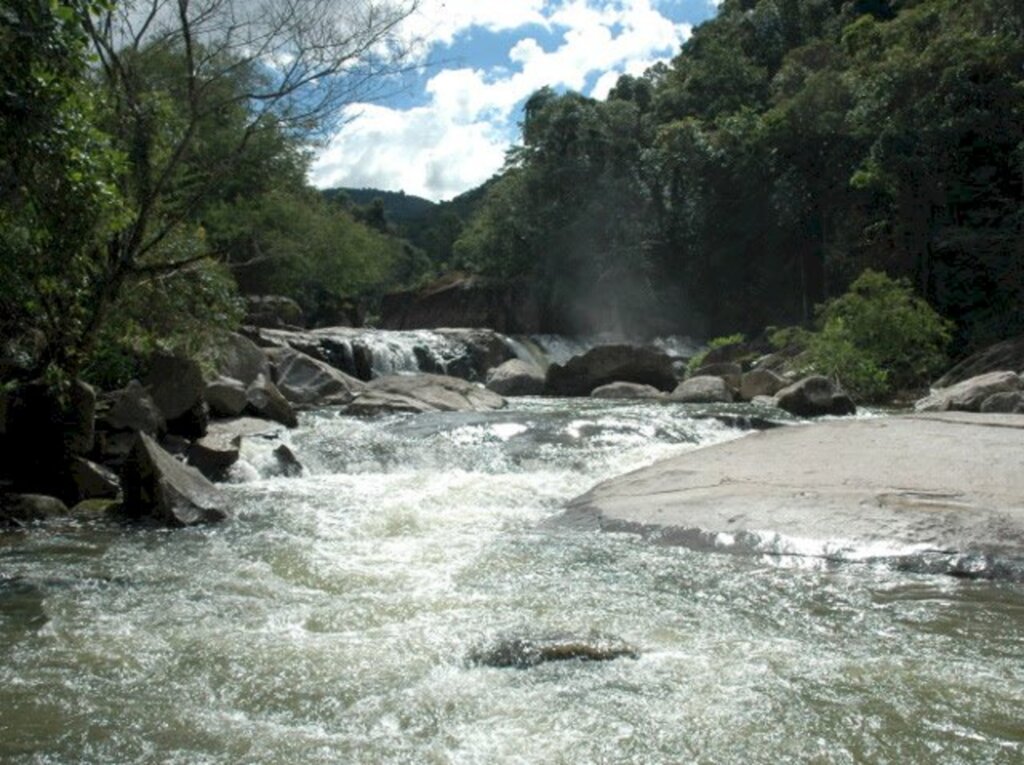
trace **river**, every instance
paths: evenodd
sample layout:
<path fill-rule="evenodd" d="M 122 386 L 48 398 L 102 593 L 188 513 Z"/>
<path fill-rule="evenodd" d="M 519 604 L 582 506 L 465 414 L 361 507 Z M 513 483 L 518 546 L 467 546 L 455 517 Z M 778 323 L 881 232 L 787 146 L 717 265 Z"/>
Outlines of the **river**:
<path fill-rule="evenodd" d="M 58 525 L 0 537 L 0 761 L 16 763 L 1012 763 L 1024 761 L 1024 587 L 909 573 L 867 563 L 826 564 L 811 559 L 745 556 L 650 544 L 633 535 L 580 531 L 550 523 L 565 502 L 596 482 L 682 451 L 742 435 L 715 421 L 690 417 L 686 407 L 577 400 L 519 399 L 507 410 L 482 414 L 398 415 L 363 421 L 331 411 L 309 412 L 287 438 L 306 469 L 300 478 L 269 475 L 265 450 L 252 443 L 229 491 L 236 518 L 221 526 L 174 531 L 133 529 L 105 523 Z M 605 662 L 554 661 L 527 669 L 481 667 L 468 659 L 476 649 L 506 638 L 558 632 L 582 637 L 615 636 L 638 648 L 638 657 Z"/>

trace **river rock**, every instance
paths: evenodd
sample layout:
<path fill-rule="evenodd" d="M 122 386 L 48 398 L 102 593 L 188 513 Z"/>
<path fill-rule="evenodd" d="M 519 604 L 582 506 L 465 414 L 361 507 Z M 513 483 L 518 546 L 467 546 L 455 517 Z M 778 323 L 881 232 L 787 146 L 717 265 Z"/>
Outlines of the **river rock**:
<path fill-rule="evenodd" d="M 131 380 L 124 389 L 105 394 L 103 398 L 106 409 L 99 419 L 99 424 L 106 429 L 118 431 L 145 432 L 150 435 L 157 435 L 165 430 L 166 424 L 164 417 L 146 388 L 137 380 Z"/>
<path fill-rule="evenodd" d="M 293 404 L 304 406 L 318 406 L 350 403 L 357 392 L 361 391 L 364 386 L 362 382 L 321 361 L 289 348 L 282 348 L 267 351 L 269 358 L 273 361 L 275 382 L 284 397 Z"/>
<path fill-rule="evenodd" d="M 884 556 L 939 555 L 947 562 L 949 574 L 1024 576 L 1024 566 L 1012 567 L 1009 562 L 1024 563 L 1024 471 L 1020 470 L 1020 445 L 1024 436 L 1024 415 L 941 414 L 837 420 L 805 426 L 774 429 L 692 451 L 603 483 L 570 503 L 562 523 L 646 534 L 657 541 L 737 553 L 823 556 L 835 559 L 874 550 Z M 981 573 L 962 569 L 965 561 L 983 562 Z"/>
<path fill-rule="evenodd" d="M 69 509 L 61 500 L 51 496 L 36 494 L 12 494 L 0 493 L 0 526 L 19 527 L 29 523 L 48 520 L 68 515 Z"/>
<path fill-rule="evenodd" d="M 745 401 L 752 401 L 760 396 L 773 397 L 788 384 L 781 376 L 770 370 L 758 368 L 743 374 L 739 388 L 740 398 Z"/>
<path fill-rule="evenodd" d="M 519 359 L 511 359 L 488 371 L 486 378 L 486 388 L 502 396 L 526 396 L 539 395 L 543 393 L 545 382 L 545 373 L 539 366 Z"/>
<path fill-rule="evenodd" d="M 460 354 L 443 360 L 443 366 L 438 372 L 448 375 L 476 382 L 486 380 L 488 371 L 507 361 L 515 358 L 515 353 L 505 338 L 491 329 L 469 329 L 437 328 L 436 333 L 448 341 L 453 347 L 465 349 Z"/>
<path fill-rule="evenodd" d="M 107 468 L 81 457 L 76 457 L 71 461 L 70 470 L 70 476 L 74 489 L 74 502 L 79 502 L 92 499 L 113 499 L 117 497 L 120 491 L 120 483 L 116 474 Z"/>
<path fill-rule="evenodd" d="M 743 374 L 743 369 L 740 364 L 733 362 L 721 362 L 709 364 L 707 362 L 694 372 L 692 377 L 710 376 L 722 378 L 729 387 L 731 391 L 735 392 L 739 390 Z"/>
<path fill-rule="evenodd" d="M 163 449 L 148 435 L 139 432 L 122 472 L 124 503 L 123 508 L 126 516 L 133 520 L 150 519 L 169 526 L 184 526 L 222 521 L 228 517 L 226 497 L 196 469 L 181 463 Z"/>
<path fill-rule="evenodd" d="M 218 376 L 237 380 L 246 388 L 262 374 L 267 380 L 272 378 L 270 364 L 264 351 L 248 338 L 238 333 L 229 333 L 218 350 L 215 365 Z"/>
<path fill-rule="evenodd" d="M 1020 391 L 1013 391 L 994 394 L 985 399 L 981 405 L 980 410 L 983 413 L 1019 413 L 1024 414 L 1024 392 Z"/>
<path fill-rule="evenodd" d="M 221 480 L 232 465 L 239 460 L 241 441 L 241 436 L 225 430 L 209 433 L 202 438 L 188 445 L 186 452 L 188 464 L 196 468 L 205 476 L 211 480 Z"/>
<path fill-rule="evenodd" d="M 195 360 L 165 353 L 156 353 L 149 360 L 149 370 L 142 383 L 148 388 L 151 398 L 170 427 L 171 423 L 192 413 L 197 404 L 203 401 L 205 382 L 200 366 Z"/>
<path fill-rule="evenodd" d="M 630 382 L 649 385 L 663 391 L 673 391 L 677 382 L 673 369 L 672 360 L 666 353 L 650 348 L 623 344 L 599 346 L 569 360 L 564 364 L 551 364 L 547 372 L 545 393 L 556 396 L 588 396 L 595 388 L 615 382 Z"/>
<path fill-rule="evenodd" d="M 1011 371 L 1024 375 L 1024 335 L 997 343 L 974 354 L 957 364 L 940 378 L 933 383 L 932 388 L 937 389 L 949 388 L 957 384 L 992 372 Z"/>
<path fill-rule="evenodd" d="M 653 386 L 627 382 L 614 382 L 594 389 L 590 394 L 591 398 L 608 399 L 661 399 L 664 394 Z"/>
<path fill-rule="evenodd" d="M 399 376 L 381 377 L 368 383 L 365 389 L 348 407 L 347 413 L 359 415 L 371 415 L 389 412 L 410 412 L 417 413 L 447 411 L 479 411 L 500 409 L 506 406 L 506 400 L 495 393 L 468 381 L 439 375 L 419 375 Z"/>
<path fill-rule="evenodd" d="M 305 326 L 305 320 L 302 309 L 297 302 L 290 298 L 284 296 L 272 295 L 259 296 L 249 295 L 246 299 L 247 312 L 243 323 L 257 327 L 278 328 L 300 328 Z"/>
<path fill-rule="evenodd" d="M 920 412 L 935 411 L 979 411 L 983 402 L 991 396 L 999 393 L 1020 391 L 1024 386 L 1020 376 L 1010 371 L 1003 371 L 984 374 L 961 382 L 947 388 L 935 390 L 927 397 L 918 401 L 915 405 L 915 410 Z"/>
<path fill-rule="evenodd" d="M 208 383 L 204 391 L 204 397 L 209 407 L 211 414 L 218 417 L 236 417 L 242 414 L 248 402 L 246 392 L 246 387 L 240 380 L 228 377 L 220 376 Z"/>
<path fill-rule="evenodd" d="M 775 398 L 776 406 L 799 417 L 815 417 L 829 415 L 839 416 L 855 414 L 856 406 L 846 393 L 837 388 L 827 377 L 815 375 L 803 379 L 779 391 Z"/>
<path fill-rule="evenodd" d="M 276 474 L 288 477 L 294 477 L 301 476 L 303 472 L 303 468 L 299 460 L 290 447 L 286 444 L 280 444 L 272 452 L 277 464 Z"/>
<path fill-rule="evenodd" d="M 697 403 L 701 404 L 718 403 L 730 403 L 734 399 L 729 386 L 723 378 L 715 376 L 696 376 L 688 379 L 679 384 L 672 393 L 667 396 L 667 400 L 680 403 Z"/>
<path fill-rule="evenodd" d="M 246 394 L 248 403 L 246 411 L 254 416 L 278 422 L 290 428 L 298 425 L 297 417 L 294 410 L 275 385 L 268 379 L 261 375 L 248 387 Z"/>
<path fill-rule="evenodd" d="M 471 664 L 499 668 L 527 669 L 544 663 L 560 661 L 608 661 L 620 658 L 639 658 L 639 650 L 618 638 L 593 635 L 581 637 L 564 634 L 503 638 L 493 643 L 479 647 L 470 652 L 468 659 Z"/>

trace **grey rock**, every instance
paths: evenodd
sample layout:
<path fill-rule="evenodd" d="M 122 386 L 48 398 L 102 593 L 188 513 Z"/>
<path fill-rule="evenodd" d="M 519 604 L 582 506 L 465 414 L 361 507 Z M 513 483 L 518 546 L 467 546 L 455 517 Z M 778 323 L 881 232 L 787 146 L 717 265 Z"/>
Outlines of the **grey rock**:
<path fill-rule="evenodd" d="M 692 451 L 606 482 L 570 503 L 562 522 L 575 526 L 650 534 L 657 542 L 740 553 L 841 557 L 844 550 L 887 550 L 903 566 L 907 550 L 941 556 L 947 573 L 964 574 L 962 560 L 1024 561 L 1024 471 L 1020 470 L 1020 446 L 1024 431 L 1024 415 L 944 413 L 883 418 L 837 420 L 811 425 L 776 429 Z M 975 575 L 1014 576 L 1012 567 L 994 565 Z"/>
<path fill-rule="evenodd" d="M 364 388 L 364 383 L 323 362 L 298 351 L 288 348 L 280 348 L 267 351 L 269 358 L 273 361 L 275 383 L 284 397 L 293 404 L 303 406 L 337 405 L 350 403 L 358 392 Z"/>
<path fill-rule="evenodd" d="M 731 390 L 725 380 L 716 376 L 697 376 L 684 381 L 678 385 L 672 393 L 668 395 L 667 400 L 680 403 L 727 403 L 732 402 L 733 398 Z"/>
<path fill-rule="evenodd" d="M 239 458 L 241 443 L 241 436 L 233 434 L 227 431 L 219 431 L 210 433 L 189 445 L 186 452 L 188 464 L 199 470 L 203 475 L 212 480 L 219 480 L 223 478 L 226 472 Z"/>
<path fill-rule="evenodd" d="M 698 369 L 693 373 L 692 377 L 710 376 L 722 378 L 733 392 L 740 390 L 741 381 L 743 376 L 743 369 L 740 364 L 733 362 L 719 362 L 711 364 L 705 364 Z"/>
<path fill-rule="evenodd" d="M 563 396 L 588 396 L 595 388 L 614 382 L 631 382 L 650 385 L 662 391 L 674 390 L 677 382 L 673 369 L 672 359 L 667 354 L 651 348 L 628 345 L 609 345 L 596 347 L 579 356 L 574 357 L 564 364 L 551 364 L 547 372 L 545 391 L 548 395 Z"/>
<path fill-rule="evenodd" d="M 70 475 L 75 491 L 75 498 L 76 502 L 92 499 L 112 499 L 117 497 L 120 491 L 120 483 L 116 474 L 107 468 L 80 457 L 76 457 L 72 461 L 70 467 Z"/>
<path fill-rule="evenodd" d="M 99 418 L 99 424 L 107 429 L 146 433 L 154 436 L 162 432 L 166 427 L 165 418 L 146 388 L 138 380 L 131 380 L 124 389 L 104 395 L 105 404 L 109 407 Z"/>
<path fill-rule="evenodd" d="M 767 369 L 756 369 L 743 374 L 739 388 L 740 398 L 745 401 L 752 401 L 760 396 L 773 397 L 787 385 L 786 381 L 779 375 Z"/>
<path fill-rule="evenodd" d="M 275 295 L 255 296 L 246 296 L 247 312 L 245 319 L 246 324 L 258 327 L 279 328 L 300 328 L 306 325 L 302 309 L 297 302 L 288 297 Z"/>
<path fill-rule="evenodd" d="M 359 415 L 369 415 L 391 412 L 479 411 L 500 409 L 507 405 L 505 399 L 493 392 L 461 379 L 437 375 L 384 376 L 369 383 L 364 391 L 348 406 L 347 413 Z"/>
<path fill-rule="evenodd" d="M 615 382 L 595 388 L 590 394 L 591 398 L 610 399 L 657 399 L 662 398 L 664 394 L 653 386 L 626 382 Z"/>
<path fill-rule="evenodd" d="M 67 515 L 69 511 L 64 502 L 54 497 L 37 494 L 0 494 L 0 526 L 21 526 L 29 523 L 48 520 Z"/>
<path fill-rule="evenodd" d="M 247 388 L 247 406 L 246 411 L 255 416 L 278 422 L 290 428 L 298 425 L 297 417 L 294 410 L 275 385 L 268 379 L 261 375 Z"/>
<path fill-rule="evenodd" d="M 168 526 L 184 526 L 222 521 L 228 517 L 226 497 L 196 469 L 183 464 L 163 449 L 148 435 L 139 432 L 122 472 L 122 483 L 124 498 L 123 508 L 127 517 L 134 520 L 149 519 Z"/>
<path fill-rule="evenodd" d="M 545 386 L 545 373 L 539 366 L 519 359 L 510 359 L 491 369 L 486 375 L 486 388 L 502 396 L 529 396 L 542 394 Z"/>
<path fill-rule="evenodd" d="M 270 364 L 263 350 L 251 340 L 237 333 L 230 333 L 225 339 L 218 351 L 215 365 L 219 376 L 236 380 L 246 387 L 250 385 L 262 374 L 266 379 L 271 379 L 271 373 Z"/>
<path fill-rule="evenodd" d="M 204 391 L 204 397 L 209 407 L 211 414 L 218 417 L 236 417 L 242 414 L 248 402 L 246 392 L 246 386 L 240 381 L 233 378 L 221 376 L 208 383 Z"/>
<path fill-rule="evenodd" d="M 815 375 L 803 379 L 779 391 L 775 398 L 776 406 L 799 417 L 816 417 L 829 415 L 840 416 L 854 414 L 857 408 L 848 395 L 841 391 L 827 377 Z"/>
<path fill-rule="evenodd" d="M 1024 334 L 992 345 L 970 356 L 957 364 L 931 385 L 935 389 L 949 388 L 959 383 L 988 373 L 1009 370 L 1024 374 Z"/>
<path fill-rule="evenodd" d="M 187 415 L 203 398 L 205 383 L 201 369 L 195 360 L 164 353 L 157 353 L 149 359 L 149 370 L 143 381 L 162 416 L 169 422 Z"/>
<path fill-rule="evenodd" d="M 920 412 L 939 411 L 979 411 L 983 402 L 995 393 L 1014 392 L 1024 389 L 1024 384 L 1020 376 L 1010 371 L 1000 371 L 985 374 L 962 381 L 950 387 L 934 391 L 927 397 L 918 401 L 915 405 L 915 410 Z"/>
<path fill-rule="evenodd" d="M 983 413 L 1019 413 L 1024 414 L 1024 392 L 1020 391 L 1013 391 L 994 394 L 985 399 L 981 405 L 980 410 Z"/>

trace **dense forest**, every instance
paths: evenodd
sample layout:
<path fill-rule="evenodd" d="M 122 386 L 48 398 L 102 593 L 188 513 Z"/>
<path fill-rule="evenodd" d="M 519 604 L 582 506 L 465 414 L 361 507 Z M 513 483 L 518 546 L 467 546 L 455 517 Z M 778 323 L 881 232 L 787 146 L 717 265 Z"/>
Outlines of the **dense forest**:
<path fill-rule="evenodd" d="M 840 295 L 866 270 L 907 279 L 916 293 L 955 324 L 958 352 L 1024 330 L 1024 10 L 1020 0 L 724 0 L 716 17 L 697 28 L 675 58 L 636 77 L 624 75 L 604 101 L 544 87 L 525 103 L 521 137 L 500 173 L 483 186 L 441 206 L 396 194 L 386 203 L 372 192 L 320 193 L 307 184 L 311 145 L 337 127 L 338 111 L 407 66 L 396 30 L 415 3 L 370 3 L 357 35 L 321 29 L 313 3 L 299 2 L 234 16 L 158 1 L 148 19 L 113 1 L 1 0 L 0 16 L 0 334 L 4 338 L 2 378 L 42 374 L 58 380 L 83 375 L 101 383 L 127 379 L 140 353 L 158 346 L 191 354 L 242 317 L 239 294 L 284 294 L 297 300 L 314 322 L 329 323 L 349 300 L 369 302 L 453 270 L 529 284 L 572 330 L 683 331 L 706 337 L 816 321 L 816 307 Z M 281 70 L 266 69 L 275 55 L 290 63 Z"/>
<path fill-rule="evenodd" d="M 453 264 L 502 278 L 525 276 L 546 290 L 549 301 L 573 311 L 579 327 L 595 321 L 652 329 L 664 323 L 712 335 L 813 321 L 815 306 L 842 293 L 865 268 L 909 279 L 919 295 L 956 324 L 960 350 L 1024 330 L 1024 5 L 1016 0 L 724 0 L 716 18 L 698 27 L 671 64 L 654 66 L 643 77 L 622 77 L 605 102 L 544 88 L 525 107 L 521 142 L 455 246 Z"/>

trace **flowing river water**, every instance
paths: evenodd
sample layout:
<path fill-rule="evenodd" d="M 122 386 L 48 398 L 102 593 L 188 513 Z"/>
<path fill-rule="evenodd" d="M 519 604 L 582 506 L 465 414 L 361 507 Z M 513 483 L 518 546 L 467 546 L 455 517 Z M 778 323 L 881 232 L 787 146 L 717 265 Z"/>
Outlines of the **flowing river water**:
<path fill-rule="evenodd" d="M 228 490 L 236 517 L 222 526 L 175 531 L 143 530 L 102 523 L 56 526 L 0 537 L 0 762 L 44 763 L 1024 763 L 1024 587 L 909 573 L 867 563 L 823 564 L 807 559 L 744 556 L 651 544 L 633 535 L 582 531 L 550 523 L 565 502 L 600 481 L 669 455 L 742 435 L 714 421 L 691 417 L 686 406 L 520 398 L 506 411 L 479 414 L 397 415 L 361 421 L 332 411 L 309 412 L 287 437 L 306 469 L 301 477 L 272 476 L 259 443 L 251 444 Z M 522 669 L 479 666 L 473 651 L 506 638 L 552 634 L 617 637 L 638 648 L 638 657 L 605 662 L 560 661 Z"/>

